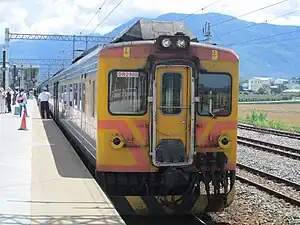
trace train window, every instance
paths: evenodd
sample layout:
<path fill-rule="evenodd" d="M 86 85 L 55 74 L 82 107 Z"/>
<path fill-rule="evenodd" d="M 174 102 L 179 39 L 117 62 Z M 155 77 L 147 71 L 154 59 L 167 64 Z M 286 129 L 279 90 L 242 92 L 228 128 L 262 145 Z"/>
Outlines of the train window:
<path fill-rule="evenodd" d="M 60 87 L 61 91 L 60 89 L 60 94 L 59 97 L 60 95 L 59 99 L 60 97 L 60 102 L 63 103 L 64 93 L 64 87 L 62 84 Z"/>
<path fill-rule="evenodd" d="M 69 101 L 69 105 L 72 106 L 73 106 L 73 86 L 71 83 L 69 86 L 69 99 L 68 97 Z"/>
<path fill-rule="evenodd" d="M 200 102 L 198 105 L 198 113 L 202 116 L 209 116 L 213 115 L 218 116 L 226 116 L 230 115 L 231 111 L 231 99 L 232 83 L 232 79 L 229 74 L 211 73 L 205 73 L 203 74 L 199 74 L 198 85 L 198 95 L 200 98 Z"/>
<path fill-rule="evenodd" d="M 72 97 L 74 97 L 73 101 L 74 105 L 73 103 L 75 109 L 79 108 L 78 107 L 78 84 L 74 84 L 73 86 L 74 92 L 74 96 Z"/>
<path fill-rule="evenodd" d="M 81 112 L 82 108 L 82 83 L 79 83 L 79 92 L 78 93 L 79 97 L 79 101 L 78 106 L 79 104 L 79 109 Z"/>
<path fill-rule="evenodd" d="M 67 104 L 67 85 L 64 85 L 63 88 L 63 95 L 62 96 L 64 105 L 65 104 Z"/>
<path fill-rule="evenodd" d="M 167 114 L 180 114 L 181 112 L 181 99 L 182 81 L 182 77 L 180 73 L 168 72 L 162 74 L 161 95 L 161 102 L 160 104 L 162 113 Z"/>
<path fill-rule="evenodd" d="M 95 96 L 96 86 L 96 82 L 94 81 L 92 81 L 92 86 L 91 101 L 91 105 L 92 103 L 91 108 L 91 114 L 94 118 L 95 114 Z"/>
<path fill-rule="evenodd" d="M 142 115 L 146 113 L 147 109 L 147 86 L 146 88 L 147 82 L 147 78 L 145 73 L 136 71 L 113 71 L 110 73 L 109 84 L 109 111 L 113 114 L 121 114 L 138 115 Z"/>
<path fill-rule="evenodd" d="M 82 107 L 82 112 L 85 112 L 85 83 L 82 83 L 82 102 L 81 102 L 82 104 L 81 109 Z"/>

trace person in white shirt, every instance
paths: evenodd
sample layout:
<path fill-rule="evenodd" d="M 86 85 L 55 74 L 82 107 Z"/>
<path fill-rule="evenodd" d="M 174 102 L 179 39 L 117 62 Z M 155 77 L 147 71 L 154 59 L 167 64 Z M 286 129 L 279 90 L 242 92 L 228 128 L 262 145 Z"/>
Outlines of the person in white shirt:
<path fill-rule="evenodd" d="M 19 105 L 20 109 L 20 118 L 22 115 L 22 109 L 24 108 L 26 115 L 26 117 L 30 117 L 28 115 L 26 104 L 27 106 L 27 96 L 23 88 L 20 88 L 19 94 L 17 96 L 17 101 Z"/>
<path fill-rule="evenodd" d="M 43 120 L 45 117 L 45 110 L 46 112 L 47 119 L 51 119 L 50 118 L 49 101 L 51 97 L 51 94 L 48 92 L 46 87 L 44 87 L 42 92 L 39 94 L 38 98 L 40 103 L 41 109 L 41 115 Z"/>

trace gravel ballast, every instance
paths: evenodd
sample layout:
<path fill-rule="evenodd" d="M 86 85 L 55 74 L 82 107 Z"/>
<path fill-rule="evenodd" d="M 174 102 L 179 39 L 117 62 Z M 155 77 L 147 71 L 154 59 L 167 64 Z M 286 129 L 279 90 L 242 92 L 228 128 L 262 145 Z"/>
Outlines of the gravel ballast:
<path fill-rule="evenodd" d="M 256 224 L 275 225 L 300 225 L 300 208 L 292 205 L 252 186 L 236 181 L 236 198 L 232 205 L 223 212 L 211 214 L 216 222 L 233 225 L 233 224 L 248 225 Z M 300 161 L 292 159 L 282 156 L 266 152 L 242 145 L 238 145 L 238 162 L 242 164 L 250 166 L 254 168 L 300 184 Z M 242 129 L 238 129 L 238 135 L 241 136 L 276 144 L 300 149 L 300 140 L 280 136 Z M 237 175 L 239 174 L 279 192 L 281 192 L 297 199 L 300 199 L 300 192 L 291 187 L 258 176 L 243 170 L 237 169 Z"/>
<path fill-rule="evenodd" d="M 258 150 L 246 146 L 238 145 L 238 161 L 242 164 L 250 166 L 256 169 L 264 171 L 276 176 L 281 177 L 286 179 L 300 184 L 300 161 L 292 159 L 282 156 L 262 151 Z"/>
<path fill-rule="evenodd" d="M 280 193 L 293 198 L 299 201 L 300 201 L 300 191 L 299 191 L 292 187 L 287 185 L 287 184 L 277 182 L 269 179 L 252 173 L 244 170 L 242 169 L 237 169 L 237 175 L 239 175 L 250 180 L 260 184 L 264 186 Z"/>
<path fill-rule="evenodd" d="M 238 181 L 236 183 L 236 198 L 232 205 L 223 212 L 210 214 L 214 220 L 214 221 L 225 224 L 236 225 L 253 225 L 257 224 L 272 225 L 292 225 L 300 224 L 300 208 L 292 206 L 284 201 L 270 195 L 253 187 Z"/>
<path fill-rule="evenodd" d="M 263 133 L 255 131 L 245 130 L 247 129 L 238 129 L 238 136 L 240 136 L 254 139 L 279 145 L 286 146 L 299 149 L 300 152 L 300 140 L 295 139 L 287 137 L 280 136 L 272 134 Z"/>

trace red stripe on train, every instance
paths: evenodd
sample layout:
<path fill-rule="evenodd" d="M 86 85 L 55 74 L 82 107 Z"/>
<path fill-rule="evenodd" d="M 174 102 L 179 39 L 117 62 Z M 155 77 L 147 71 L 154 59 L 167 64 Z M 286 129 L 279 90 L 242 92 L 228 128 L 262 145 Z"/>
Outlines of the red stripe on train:
<path fill-rule="evenodd" d="M 147 154 L 145 153 L 141 147 L 126 147 L 128 150 L 132 155 L 136 162 L 136 165 L 124 166 L 126 165 L 100 165 L 98 166 L 102 168 L 102 171 L 107 171 L 126 170 L 127 172 L 132 171 L 150 171 L 151 168 Z M 110 130 L 117 130 L 118 132 L 125 140 L 128 139 L 132 140 L 132 144 L 136 145 L 140 145 L 136 140 L 132 132 L 129 128 L 127 123 L 123 120 L 98 120 L 98 131 L 99 129 Z"/>

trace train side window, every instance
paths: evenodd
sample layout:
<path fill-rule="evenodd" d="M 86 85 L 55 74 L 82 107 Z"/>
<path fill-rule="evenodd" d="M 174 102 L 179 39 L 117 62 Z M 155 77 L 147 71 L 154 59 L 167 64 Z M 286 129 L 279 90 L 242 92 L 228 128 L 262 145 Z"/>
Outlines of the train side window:
<path fill-rule="evenodd" d="M 68 99 L 67 101 L 68 96 L 67 92 L 68 94 L 67 85 L 64 85 L 63 88 L 63 96 L 62 94 L 63 99 L 63 103 L 66 104 L 67 104 L 67 103 Z"/>
<path fill-rule="evenodd" d="M 200 102 L 198 105 L 198 113 L 202 116 L 210 116 L 212 112 L 212 114 L 216 116 L 227 116 L 231 114 L 232 86 L 232 78 L 229 74 L 215 73 L 205 73 L 203 74 L 199 74 L 198 85 L 198 95 L 200 98 Z"/>
<path fill-rule="evenodd" d="M 109 75 L 109 110 L 111 114 L 136 115 L 144 115 L 147 111 L 147 77 L 145 73 L 140 71 L 112 71 Z"/>
<path fill-rule="evenodd" d="M 96 82 L 94 81 L 92 82 L 92 86 L 91 101 L 92 106 L 91 109 L 91 113 L 94 118 L 95 114 L 95 98 L 96 86 Z"/>
<path fill-rule="evenodd" d="M 59 98 L 61 103 L 65 102 L 64 101 L 64 85 L 61 85 L 60 88 Z"/>
<path fill-rule="evenodd" d="M 79 100 L 78 104 L 79 106 L 79 110 L 82 111 L 82 83 L 79 83 L 79 90 L 78 94 L 79 96 Z"/>
<path fill-rule="evenodd" d="M 85 111 L 85 83 L 82 83 L 82 106 L 81 106 L 83 114 Z"/>
<path fill-rule="evenodd" d="M 73 101 L 74 107 L 76 110 L 78 107 L 78 84 L 77 83 L 73 85 L 74 92 L 74 96 L 72 97 L 74 97 Z"/>
<path fill-rule="evenodd" d="M 69 105 L 72 106 L 73 106 L 73 86 L 71 83 L 69 86 L 69 99 L 68 97 Z"/>

